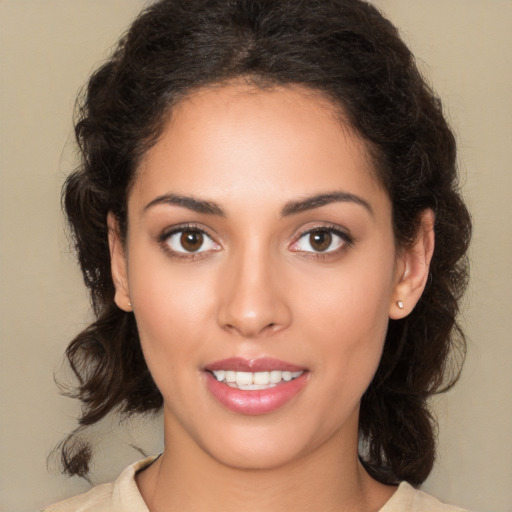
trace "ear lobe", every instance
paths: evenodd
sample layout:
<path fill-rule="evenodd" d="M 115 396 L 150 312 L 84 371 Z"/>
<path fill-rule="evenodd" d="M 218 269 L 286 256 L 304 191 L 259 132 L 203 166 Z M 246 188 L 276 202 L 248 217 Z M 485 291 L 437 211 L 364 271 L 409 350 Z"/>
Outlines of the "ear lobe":
<path fill-rule="evenodd" d="M 112 277 L 115 288 L 115 292 L 114 301 L 119 308 L 127 312 L 132 311 L 128 285 L 126 258 L 125 253 L 119 232 L 119 226 L 117 220 L 113 214 L 109 212 L 107 217 L 109 245 L 110 251 Z"/>
<path fill-rule="evenodd" d="M 389 317 L 392 319 L 400 319 L 405 317 L 412 311 L 422 294 L 428 279 L 431 259 L 434 251 L 435 239 L 434 225 L 435 217 L 433 211 L 429 209 L 422 212 L 420 224 L 416 239 L 412 245 L 404 249 L 399 259 L 398 270 L 399 274 L 389 311 Z"/>

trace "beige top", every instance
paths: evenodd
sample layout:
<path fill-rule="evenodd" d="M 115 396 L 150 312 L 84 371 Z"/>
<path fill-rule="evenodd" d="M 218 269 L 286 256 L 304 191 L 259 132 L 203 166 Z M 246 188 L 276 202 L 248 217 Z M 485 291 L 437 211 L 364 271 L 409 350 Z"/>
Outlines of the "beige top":
<path fill-rule="evenodd" d="M 156 457 L 150 457 L 139 461 L 127 467 L 121 474 L 115 482 L 97 486 L 85 493 L 60 502 L 46 508 L 41 512 L 149 512 L 136 484 L 135 474 L 153 462 Z M 461 508 L 441 503 L 433 497 L 421 491 L 416 490 L 406 482 L 402 482 L 395 493 L 379 512 L 468 512 Z"/>

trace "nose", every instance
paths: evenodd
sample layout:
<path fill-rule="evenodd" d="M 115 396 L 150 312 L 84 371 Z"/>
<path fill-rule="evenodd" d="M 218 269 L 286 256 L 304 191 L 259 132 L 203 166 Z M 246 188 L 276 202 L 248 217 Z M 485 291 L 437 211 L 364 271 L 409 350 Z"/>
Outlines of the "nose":
<path fill-rule="evenodd" d="M 218 324 L 223 329 L 244 338 L 256 338 L 270 335 L 288 327 L 292 318 L 291 310 L 285 292 L 284 273 L 279 271 L 279 264 L 265 250 L 259 251 L 259 255 L 254 251 L 249 251 L 245 254 L 231 260 L 222 276 L 219 285 L 220 302 L 218 308 Z"/>

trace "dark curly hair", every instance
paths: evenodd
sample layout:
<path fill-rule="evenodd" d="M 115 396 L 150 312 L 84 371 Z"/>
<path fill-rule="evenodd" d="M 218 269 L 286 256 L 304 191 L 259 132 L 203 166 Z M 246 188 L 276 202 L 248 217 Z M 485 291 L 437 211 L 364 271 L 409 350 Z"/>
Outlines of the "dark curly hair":
<path fill-rule="evenodd" d="M 412 54 L 400 38 L 396 28 L 372 5 L 359 0 L 160 0 L 145 9 L 119 43 L 111 58 L 92 75 L 77 108 L 76 136 L 81 153 L 81 165 L 68 178 L 63 189 L 63 200 L 85 282 L 90 291 L 96 320 L 70 343 L 66 355 L 79 382 L 73 395 L 81 400 L 83 406 L 78 429 L 60 445 L 65 472 L 86 476 L 92 448 L 79 440 L 78 432 L 114 410 L 126 415 L 156 411 L 162 406 L 162 397 L 151 377 L 142 354 L 134 316 L 115 307 L 108 242 L 107 213 L 112 212 L 119 222 L 122 237 L 126 230 L 127 195 L 141 157 L 156 142 L 172 107 L 194 89 L 241 79 L 261 87 L 297 84 L 322 93 L 341 109 L 349 123 L 366 142 L 377 175 L 392 200 L 394 233 L 400 247 L 414 242 L 422 212 L 431 208 L 435 214 L 435 250 L 425 291 L 412 313 L 402 320 L 390 320 L 380 367 L 362 399 L 360 415 L 361 459 L 370 473 L 381 482 L 405 480 L 418 485 L 430 474 L 435 456 L 435 422 L 427 406 L 431 395 L 449 388 L 458 378 L 465 351 L 464 335 L 457 323 L 458 304 L 467 282 L 466 252 L 471 233 L 470 218 L 458 190 L 455 141 L 443 115 L 441 103 L 417 69 Z"/>

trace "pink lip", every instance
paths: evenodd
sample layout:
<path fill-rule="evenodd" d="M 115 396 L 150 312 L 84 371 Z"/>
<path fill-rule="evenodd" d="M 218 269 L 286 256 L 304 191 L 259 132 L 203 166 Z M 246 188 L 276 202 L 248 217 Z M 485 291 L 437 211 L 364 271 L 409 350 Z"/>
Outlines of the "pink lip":
<path fill-rule="evenodd" d="M 294 372 L 304 370 L 304 367 L 300 367 L 289 363 L 272 358 L 265 357 L 256 359 L 246 359 L 238 357 L 235 357 L 214 362 L 205 366 L 205 370 L 215 371 L 218 370 L 246 371 L 252 372 L 277 370 Z"/>
<path fill-rule="evenodd" d="M 231 387 L 224 383 L 217 380 L 209 371 L 218 370 L 249 371 L 253 372 L 279 370 L 297 372 L 305 369 L 297 366 L 270 358 L 263 358 L 252 360 L 248 360 L 240 358 L 231 358 L 208 365 L 205 369 L 207 387 L 216 400 L 229 409 L 239 414 L 252 415 L 263 415 L 277 410 L 293 399 L 302 389 L 308 381 L 309 372 L 305 370 L 302 375 L 288 382 L 284 382 L 268 389 L 260 390 L 243 390 Z"/>

